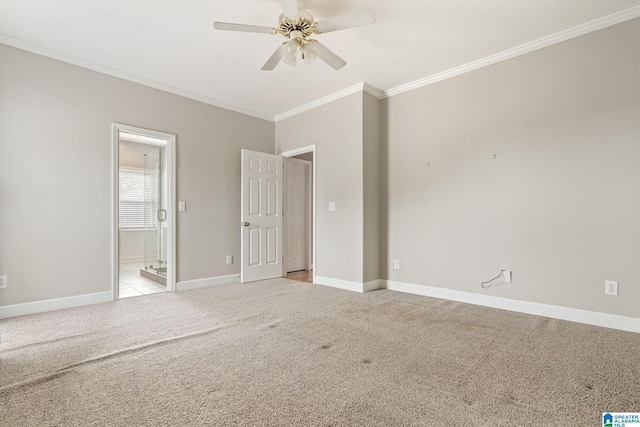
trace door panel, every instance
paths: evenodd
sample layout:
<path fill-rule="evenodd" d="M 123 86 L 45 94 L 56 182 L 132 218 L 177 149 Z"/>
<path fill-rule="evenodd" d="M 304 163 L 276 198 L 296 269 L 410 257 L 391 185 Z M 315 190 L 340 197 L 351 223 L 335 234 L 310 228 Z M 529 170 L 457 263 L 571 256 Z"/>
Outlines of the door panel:
<path fill-rule="evenodd" d="M 249 199 L 249 203 L 248 214 L 251 216 L 259 216 L 260 214 L 260 178 L 249 177 L 249 193 L 250 191 Z"/>
<path fill-rule="evenodd" d="M 279 206 L 279 194 L 278 190 L 279 188 L 277 180 L 271 179 L 267 179 L 267 207 L 266 216 L 278 216 Z"/>
<path fill-rule="evenodd" d="M 282 197 L 283 165 L 281 156 L 246 150 L 242 150 L 241 220 L 242 224 L 241 273 L 241 282 L 247 282 L 268 279 L 282 276 Z"/>
<path fill-rule="evenodd" d="M 248 230 L 249 236 L 249 246 L 248 250 L 249 254 L 249 266 L 258 266 L 260 263 L 260 230 L 256 228 Z"/>
<path fill-rule="evenodd" d="M 278 263 L 279 246 L 278 243 L 278 229 L 274 228 L 267 228 L 267 247 L 266 264 L 274 264 Z"/>

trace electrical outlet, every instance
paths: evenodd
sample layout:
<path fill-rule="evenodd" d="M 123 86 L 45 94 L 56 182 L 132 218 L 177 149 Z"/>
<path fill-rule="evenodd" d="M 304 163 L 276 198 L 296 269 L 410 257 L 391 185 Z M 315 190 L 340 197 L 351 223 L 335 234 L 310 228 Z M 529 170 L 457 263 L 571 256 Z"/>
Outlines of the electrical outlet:
<path fill-rule="evenodd" d="M 618 281 L 605 281 L 605 294 L 617 296 L 618 294 Z"/>
<path fill-rule="evenodd" d="M 0 275 L 0 288 L 7 288 L 8 284 L 8 279 L 6 275 L 2 275 L 1 277 Z"/>
<path fill-rule="evenodd" d="M 329 211 L 335 211 L 336 209 L 336 203 L 334 202 L 329 202 Z"/>
<path fill-rule="evenodd" d="M 226 264 L 231 265 L 229 264 L 233 264 L 233 256 L 230 255 L 226 257 Z"/>
<path fill-rule="evenodd" d="M 394 269 L 400 269 L 400 260 L 394 260 Z"/>
<path fill-rule="evenodd" d="M 503 282 L 507 283 L 511 283 L 512 279 L 512 272 L 508 270 L 503 270 L 502 273 L 502 278 Z"/>

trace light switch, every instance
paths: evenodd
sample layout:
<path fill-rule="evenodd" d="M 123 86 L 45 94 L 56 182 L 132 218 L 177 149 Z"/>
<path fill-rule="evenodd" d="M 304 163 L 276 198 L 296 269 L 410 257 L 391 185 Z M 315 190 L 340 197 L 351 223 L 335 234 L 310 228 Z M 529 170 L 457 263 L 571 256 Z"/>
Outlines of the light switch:
<path fill-rule="evenodd" d="M 329 202 L 329 211 L 335 211 L 336 209 L 336 203 L 334 202 Z"/>
<path fill-rule="evenodd" d="M 184 201 L 179 201 L 178 204 L 178 210 L 181 211 L 186 211 L 186 202 Z"/>

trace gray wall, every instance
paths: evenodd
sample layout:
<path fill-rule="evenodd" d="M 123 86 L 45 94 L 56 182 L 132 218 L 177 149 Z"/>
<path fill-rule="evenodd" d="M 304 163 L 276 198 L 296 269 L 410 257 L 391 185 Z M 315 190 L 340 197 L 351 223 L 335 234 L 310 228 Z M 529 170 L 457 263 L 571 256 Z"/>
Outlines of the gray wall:
<path fill-rule="evenodd" d="M 382 215 L 387 215 L 387 277 L 392 280 L 621 315 L 637 317 L 640 298 L 640 77 L 640 20 L 636 19 L 495 65 L 393 97 L 385 101 L 385 152 L 388 175 L 383 193 L 389 192 Z M 480 283 L 497 275 L 501 269 L 513 270 L 513 283 L 488 290 L 481 289 Z M 604 280 L 620 281 L 620 297 L 604 296 Z M 392 259 L 401 259 L 401 270 L 391 269 Z"/>
<path fill-rule="evenodd" d="M 363 108 L 362 93 L 357 93 L 292 117 L 277 122 L 275 128 L 275 147 L 277 153 L 317 143 L 315 163 L 316 167 L 317 190 L 316 255 L 315 275 L 361 283 L 363 279 L 363 151 Z M 332 212 L 328 211 L 328 202 L 336 202 L 336 211 Z"/>
<path fill-rule="evenodd" d="M 363 281 L 367 282 L 381 278 L 379 261 L 380 247 L 380 228 L 381 192 L 380 188 L 381 182 L 381 102 L 369 94 L 363 93 L 363 141 L 364 213 L 363 268 Z"/>
<path fill-rule="evenodd" d="M 0 192 L 0 274 L 8 275 L 9 288 L 0 291 L 0 305 L 12 304 L 106 291 L 110 290 L 111 234 L 111 123 L 115 122 L 177 134 L 177 198 L 187 202 L 188 211 L 179 213 L 177 220 L 178 281 L 239 273 L 239 264 L 225 265 L 225 255 L 232 255 L 239 260 L 239 178 L 240 148 L 273 153 L 275 128 L 273 123 L 212 106 L 6 46 L 0 45 Z"/>

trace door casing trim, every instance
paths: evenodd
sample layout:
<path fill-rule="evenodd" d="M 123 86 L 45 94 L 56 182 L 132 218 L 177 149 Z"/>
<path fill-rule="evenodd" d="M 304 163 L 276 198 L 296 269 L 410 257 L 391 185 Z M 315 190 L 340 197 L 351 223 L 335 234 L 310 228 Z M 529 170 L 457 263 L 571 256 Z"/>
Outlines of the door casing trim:
<path fill-rule="evenodd" d="M 176 135 L 113 122 L 112 127 L 112 195 L 111 199 L 112 213 L 112 236 L 111 240 L 112 268 L 112 300 L 116 301 L 119 297 L 119 173 L 119 135 L 120 131 L 166 140 L 165 153 L 167 160 L 167 180 L 168 184 L 167 193 L 167 204 L 169 208 L 167 214 L 167 256 L 168 260 L 167 273 L 167 291 L 176 292 L 176 159 Z"/>
<path fill-rule="evenodd" d="M 318 163 L 317 154 L 317 145 L 315 144 L 310 145 L 282 152 L 279 155 L 283 157 L 292 157 L 310 152 L 313 153 L 313 162 L 311 162 L 312 184 L 312 197 L 311 201 L 313 214 L 312 219 L 312 265 L 313 269 L 312 271 L 313 281 L 315 284 L 315 278 L 318 265 L 317 262 L 317 238 L 316 234 L 317 212 L 317 167 Z M 283 276 L 286 276 L 286 272 L 283 270 Z"/>

